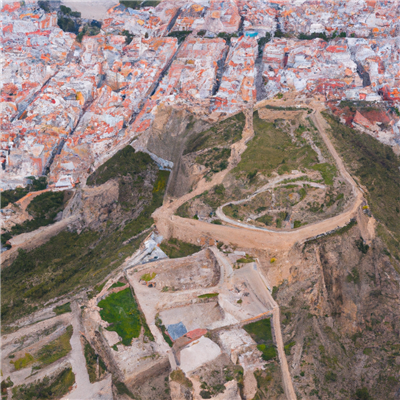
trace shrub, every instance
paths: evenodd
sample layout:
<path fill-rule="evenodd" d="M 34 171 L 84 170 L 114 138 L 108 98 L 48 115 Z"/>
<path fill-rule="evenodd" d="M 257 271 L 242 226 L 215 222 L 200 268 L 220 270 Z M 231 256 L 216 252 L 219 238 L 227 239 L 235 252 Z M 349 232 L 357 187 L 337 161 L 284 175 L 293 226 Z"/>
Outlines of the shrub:
<path fill-rule="evenodd" d="M 147 282 L 151 281 L 152 280 L 156 277 L 156 273 L 154 272 L 150 273 L 147 273 L 141 276 L 141 280 L 143 280 Z"/>
<path fill-rule="evenodd" d="M 353 268 L 351 272 L 351 273 L 348 274 L 347 279 L 346 277 L 347 282 L 353 282 L 354 284 L 358 284 L 360 281 L 360 276 L 358 270 L 355 268 Z"/>
<path fill-rule="evenodd" d="M 34 399 L 49 400 L 54 400 L 62 398 L 69 390 L 75 382 L 75 376 L 71 368 L 66 368 L 60 373 L 52 378 L 46 377 L 39 381 L 36 381 L 28 385 L 23 385 L 13 388 L 13 398 L 20 400 L 30 400 Z"/>
<path fill-rule="evenodd" d="M 184 242 L 177 239 L 172 238 L 167 241 L 163 241 L 160 246 L 161 250 L 165 252 L 170 258 L 180 258 L 188 256 L 198 252 L 201 250 L 201 246 L 199 246 L 189 243 Z"/>
<path fill-rule="evenodd" d="M 360 239 L 355 242 L 357 247 L 361 253 L 366 254 L 369 248 L 369 246 L 365 244 L 364 245 L 364 241 L 360 236 Z"/>
<path fill-rule="evenodd" d="M 40 366 L 45 366 L 51 364 L 56 361 L 65 356 L 71 351 L 71 347 L 70 340 L 72 336 L 73 330 L 72 326 L 70 324 L 66 329 L 65 333 L 59 337 L 43 347 L 39 350 L 37 356 Z"/>
<path fill-rule="evenodd" d="M 66 313 L 71 312 L 71 309 L 70 302 L 68 302 L 60 306 L 56 306 L 53 310 L 56 314 L 56 315 L 60 315 Z"/>
<path fill-rule="evenodd" d="M 274 218 L 273 216 L 267 214 L 261 217 L 256 219 L 257 222 L 263 223 L 267 226 L 271 226 L 273 222 Z"/>
<path fill-rule="evenodd" d="M 284 350 L 286 355 L 290 355 L 291 353 L 291 348 L 295 345 L 295 341 L 293 341 L 289 343 L 284 346 Z"/>
<path fill-rule="evenodd" d="M 58 18 L 57 23 L 60 28 L 61 29 L 65 32 L 68 32 L 77 34 L 79 29 L 79 26 L 72 18 L 68 17 L 62 17 L 62 16 Z"/>
<path fill-rule="evenodd" d="M 208 294 L 199 295 L 198 298 L 211 298 L 216 297 L 220 294 L 218 293 L 206 293 Z"/>
<path fill-rule="evenodd" d="M 325 374 L 325 379 L 326 381 L 335 382 L 337 381 L 337 374 L 333 373 L 335 372 L 330 371 Z"/>
<path fill-rule="evenodd" d="M 193 386 L 192 382 L 187 378 L 182 370 L 178 368 L 179 369 L 174 370 L 170 375 L 170 379 L 173 381 L 178 382 L 179 384 L 188 388 L 192 388 Z"/>
<path fill-rule="evenodd" d="M 17 370 L 19 370 L 25 368 L 33 363 L 35 359 L 34 358 L 31 354 L 27 353 L 24 353 L 26 354 L 22 357 L 14 361 L 10 361 L 11 364 L 14 364 L 14 368 Z"/>
<path fill-rule="evenodd" d="M 171 32 L 167 35 L 170 37 L 174 37 L 178 39 L 178 44 L 181 44 L 186 38 L 188 36 L 193 32 L 191 31 L 174 31 L 176 32 Z"/>
<path fill-rule="evenodd" d="M 364 387 L 356 390 L 355 395 L 356 400 L 372 400 L 372 396 L 369 393 L 368 389 L 365 387 Z"/>

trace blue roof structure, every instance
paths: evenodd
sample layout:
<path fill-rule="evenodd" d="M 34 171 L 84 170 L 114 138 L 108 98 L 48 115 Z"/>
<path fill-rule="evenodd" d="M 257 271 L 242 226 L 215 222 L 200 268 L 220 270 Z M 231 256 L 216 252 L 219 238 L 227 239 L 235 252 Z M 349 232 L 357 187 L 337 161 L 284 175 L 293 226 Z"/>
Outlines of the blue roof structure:
<path fill-rule="evenodd" d="M 188 332 L 186 328 L 182 322 L 178 322 L 180 323 L 168 325 L 167 328 L 169 334 L 173 340 L 175 340 L 181 337 Z"/>

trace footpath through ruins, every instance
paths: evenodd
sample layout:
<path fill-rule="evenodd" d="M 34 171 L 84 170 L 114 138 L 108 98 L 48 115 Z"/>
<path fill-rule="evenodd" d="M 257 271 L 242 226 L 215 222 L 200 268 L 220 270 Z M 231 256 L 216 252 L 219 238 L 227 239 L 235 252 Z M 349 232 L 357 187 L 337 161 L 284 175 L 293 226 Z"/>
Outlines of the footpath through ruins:
<path fill-rule="evenodd" d="M 355 217 L 363 201 L 362 191 L 347 171 L 342 161 L 331 142 L 326 131 L 328 126 L 320 112 L 325 109 L 324 103 L 314 100 L 308 100 L 303 104 L 297 100 L 287 101 L 281 101 L 275 99 L 261 101 L 254 106 L 255 111 L 269 104 L 275 106 L 287 107 L 294 106 L 300 107 L 305 106 L 313 110 L 311 117 L 332 156 L 341 175 L 351 185 L 354 199 L 353 204 L 341 214 L 331 218 L 289 231 L 274 231 L 266 229 L 261 229 L 247 224 L 234 221 L 224 216 L 221 206 L 218 215 L 227 225 L 216 225 L 192 219 L 187 219 L 174 215 L 179 206 L 217 185 L 221 184 L 225 177 L 238 163 L 241 155 L 246 149 L 246 143 L 253 138 L 254 134 L 252 119 L 253 109 L 246 110 L 246 125 L 242 135 L 242 139 L 233 146 L 228 168 L 214 175 L 213 179 L 208 182 L 204 179 L 199 182 L 193 191 L 178 199 L 170 199 L 153 214 L 158 231 L 166 238 L 173 237 L 187 242 L 198 243 L 204 238 L 219 241 L 243 248 L 263 250 L 287 250 L 297 243 L 303 243 L 311 238 L 324 235 L 348 224 Z M 280 326 L 280 314 L 279 307 L 270 294 L 268 282 L 260 270 L 260 277 L 263 283 L 263 288 L 271 300 L 275 341 L 279 357 L 285 394 L 288 400 L 296 400 L 296 397 L 286 358 Z"/>

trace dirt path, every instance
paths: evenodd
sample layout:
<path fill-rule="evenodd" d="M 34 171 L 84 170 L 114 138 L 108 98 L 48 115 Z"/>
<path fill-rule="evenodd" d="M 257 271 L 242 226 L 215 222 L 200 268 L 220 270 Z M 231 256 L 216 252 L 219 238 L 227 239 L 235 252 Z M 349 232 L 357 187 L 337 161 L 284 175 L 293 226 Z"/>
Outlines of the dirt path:
<path fill-rule="evenodd" d="M 245 151 L 247 141 L 251 139 L 254 134 L 252 127 L 243 133 L 243 139 L 237 143 L 232 152 L 228 169 L 215 175 L 211 182 L 200 181 L 195 190 L 180 198 L 169 202 L 159 209 L 153 214 L 158 229 L 164 237 L 174 237 L 189 242 L 200 243 L 202 238 L 207 237 L 242 247 L 261 249 L 290 249 L 296 242 L 301 243 L 307 239 L 330 231 L 347 224 L 351 218 L 355 217 L 363 199 L 362 193 L 353 179 L 345 168 L 343 163 L 331 142 L 326 132 L 327 125 L 320 112 L 324 107 L 323 103 L 311 102 L 305 106 L 313 108 L 311 116 L 318 130 L 334 160 L 341 175 L 350 183 L 354 197 L 354 201 L 351 207 L 340 215 L 290 231 L 274 231 L 250 226 L 232 221 L 223 214 L 221 206 L 216 212 L 219 218 L 232 223 L 237 226 L 227 226 L 215 225 L 196 220 L 180 218 L 174 214 L 178 207 L 217 184 L 221 183 L 230 170 L 240 161 L 240 155 Z M 288 400 L 297 400 L 285 353 L 280 323 L 280 313 L 278 305 L 273 299 L 268 289 L 268 285 L 262 273 L 258 270 L 259 276 L 265 287 L 261 289 L 257 286 L 255 290 L 267 297 L 269 301 L 273 306 L 273 320 L 274 334 L 280 362 L 285 394 Z M 269 103 L 279 106 L 291 106 L 290 102 L 280 104 L 277 100 L 262 102 L 255 107 L 259 108 Z"/>
<path fill-rule="evenodd" d="M 351 184 L 354 197 L 354 201 L 351 207 L 343 213 L 325 220 L 289 231 L 269 231 L 239 223 L 235 223 L 239 227 L 216 225 L 192 219 L 180 218 L 174 214 L 178 207 L 217 184 L 221 183 L 225 177 L 238 161 L 238 154 L 243 152 L 246 147 L 245 143 L 250 140 L 253 134 L 252 129 L 245 130 L 242 139 L 237 145 L 238 152 L 232 152 L 229 168 L 215 175 L 209 183 L 202 179 L 193 191 L 180 198 L 165 204 L 153 214 L 158 229 L 164 237 L 174 237 L 186 241 L 198 244 L 204 237 L 208 237 L 238 246 L 251 248 L 281 250 L 289 249 L 296 243 L 301 243 L 308 239 L 346 225 L 357 213 L 358 208 L 362 203 L 363 197 L 355 182 L 345 168 L 343 163 L 332 144 L 326 132 L 326 123 L 320 113 L 324 106 L 317 102 L 306 105 L 315 109 L 311 115 L 341 174 Z M 275 101 L 274 105 L 290 106 L 290 103 L 280 103 Z"/>
<path fill-rule="evenodd" d="M 76 388 L 68 395 L 67 399 L 85 399 L 90 398 L 91 392 L 89 376 L 86 367 L 86 362 L 83 354 L 83 350 L 80 337 L 80 333 L 82 330 L 79 317 L 80 309 L 77 302 L 71 303 L 72 314 L 71 323 L 73 327 L 73 333 L 70 342 L 72 349 L 70 353 L 70 362 L 75 376 Z"/>
<path fill-rule="evenodd" d="M 25 212 L 28 206 L 33 199 L 39 195 L 48 191 L 50 191 L 50 189 L 44 189 L 44 190 L 33 192 L 31 192 L 26 195 L 15 203 L 18 204 L 23 212 Z"/>
<path fill-rule="evenodd" d="M 45 226 L 31 232 L 21 234 L 14 237 L 10 240 L 12 247 L 10 250 L 6 251 L 1 254 L 1 268 L 9 266 L 16 257 L 19 249 L 23 249 L 28 251 L 41 245 L 45 243 L 60 232 L 67 228 L 67 226 L 75 221 L 79 216 L 72 216 L 55 223 L 51 225 Z"/>
<path fill-rule="evenodd" d="M 270 232 L 289 232 L 291 231 L 273 229 L 269 228 L 259 227 L 234 220 L 226 216 L 223 211 L 224 207 L 230 204 L 241 204 L 247 202 L 251 200 L 259 194 L 279 186 L 276 186 L 276 184 L 286 179 L 292 179 L 300 176 L 304 176 L 304 174 L 295 174 L 288 177 L 281 178 L 273 180 L 259 189 L 253 194 L 244 199 L 236 201 L 231 201 L 226 203 L 219 207 L 216 211 L 216 216 L 223 221 L 231 225 L 232 225 L 248 229 L 253 229 Z M 323 189 L 327 189 L 325 185 L 320 184 L 308 181 L 300 181 L 293 184 L 304 185 L 306 184 L 312 187 Z M 273 211 L 272 209 L 267 211 Z"/>

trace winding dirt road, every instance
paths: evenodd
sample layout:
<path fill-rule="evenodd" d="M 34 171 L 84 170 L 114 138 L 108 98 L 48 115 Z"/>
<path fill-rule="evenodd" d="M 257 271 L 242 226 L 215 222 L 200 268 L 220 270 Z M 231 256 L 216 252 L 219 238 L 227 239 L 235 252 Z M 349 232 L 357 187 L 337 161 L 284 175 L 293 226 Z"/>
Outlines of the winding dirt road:
<path fill-rule="evenodd" d="M 236 226 L 216 225 L 192 219 L 184 219 L 173 214 L 181 205 L 214 186 L 221 183 L 225 177 L 237 164 L 240 160 L 240 155 L 246 150 L 246 144 L 254 135 L 252 123 L 249 121 L 253 114 L 252 112 L 246 112 L 246 128 L 242 140 L 235 144 L 229 163 L 228 169 L 215 175 L 210 183 L 202 180 L 192 192 L 178 199 L 171 200 L 153 213 L 157 228 L 162 235 L 167 238 L 172 237 L 197 244 L 201 243 L 201 239 L 207 237 L 244 248 L 286 250 L 290 248 L 296 243 L 301 243 L 308 239 L 346 225 L 351 219 L 355 217 L 363 201 L 363 195 L 356 183 L 347 171 L 342 161 L 331 142 L 326 132 L 327 124 L 320 112 L 325 108 L 321 102 L 310 101 L 303 105 L 313 110 L 311 117 L 332 156 L 341 175 L 351 185 L 354 198 L 353 204 L 342 213 L 334 217 L 290 231 L 274 231 L 255 227 L 229 220 L 223 213 L 220 206 L 217 214 L 219 218 Z M 265 284 L 265 291 L 269 296 L 273 305 L 273 323 L 275 340 L 280 361 L 284 389 L 287 400 L 297 400 L 285 353 L 280 324 L 280 313 L 278 304 L 274 301 L 268 289 L 268 285 L 263 275 L 259 270 L 260 280 Z M 268 104 L 287 107 L 292 106 L 300 106 L 299 102 L 281 102 L 273 100 L 260 102 L 255 108 L 260 108 Z"/>
<path fill-rule="evenodd" d="M 226 216 L 222 209 L 229 204 L 242 204 L 249 201 L 255 197 L 259 194 L 271 189 L 274 189 L 278 183 L 289 178 L 285 176 L 284 178 L 275 179 L 255 192 L 253 195 L 249 196 L 245 199 L 234 201 L 228 202 L 219 207 L 216 211 L 216 216 L 223 221 L 231 225 L 242 227 L 248 229 L 252 229 L 270 232 L 276 232 L 287 233 L 291 231 L 283 230 L 279 231 L 275 229 L 261 227 L 257 227 L 253 225 L 240 222 L 234 220 Z M 326 186 L 318 183 L 306 181 L 300 181 L 293 184 L 300 185 L 308 185 L 317 188 L 326 189 Z M 302 176 L 306 176 L 303 174 L 289 175 L 290 179 L 296 178 Z"/>
<path fill-rule="evenodd" d="M 248 132 L 244 134 L 242 140 L 236 144 L 235 158 L 231 157 L 228 169 L 216 174 L 210 182 L 202 180 L 193 191 L 180 198 L 165 204 L 153 214 L 158 229 L 164 237 L 172 237 L 198 244 L 204 236 L 242 247 L 261 249 L 286 250 L 290 248 L 296 243 L 301 243 L 308 239 L 346 225 L 356 214 L 363 201 L 363 195 L 355 182 L 345 168 L 343 163 L 331 142 L 326 132 L 327 124 L 321 114 L 322 105 L 314 102 L 305 106 L 315 109 L 311 116 L 335 162 L 340 173 L 351 185 L 354 198 L 354 202 L 346 211 L 334 217 L 289 231 L 274 231 L 263 230 L 243 224 L 238 227 L 222 225 L 216 225 L 192 219 L 187 219 L 174 215 L 179 206 L 210 189 L 215 185 L 220 184 L 228 173 L 238 163 L 238 154 L 242 154 L 246 148 L 246 143 L 253 135 Z M 290 103 L 280 104 L 275 101 L 274 105 L 290 106 Z"/>

